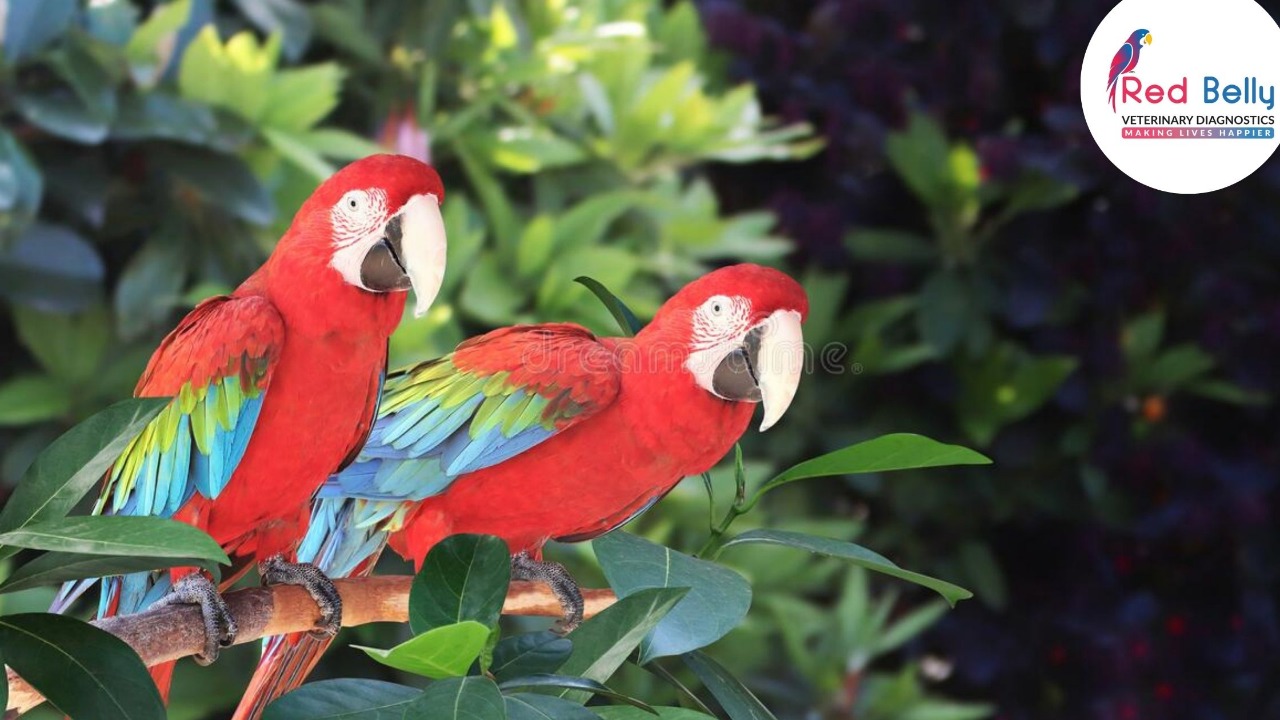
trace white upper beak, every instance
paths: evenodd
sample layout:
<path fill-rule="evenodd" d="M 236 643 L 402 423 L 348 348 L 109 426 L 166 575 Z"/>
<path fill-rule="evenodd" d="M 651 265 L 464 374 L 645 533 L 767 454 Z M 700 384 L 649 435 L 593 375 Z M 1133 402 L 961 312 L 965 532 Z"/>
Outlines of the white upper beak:
<path fill-rule="evenodd" d="M 763 406 L 763 418 L 759 429 L 763 432 L 775 425 L 789 407 L 796 393 L 804 364 L 804 345 L 799 312 L 792 310 L 779 310 L 770 315 L 762 324 L 764 331 L 761 340 L 755 368 Z"/>
<path fill-rule="evenodd" d="M 438 294 L 444 278 L 447 245 L 445 228 L 437 197 L 433 194 L 413 196 L 404 206 L 401 211 L 402 232 L 401 259 L 416 296 L 414 315 L 419 317 L 426 313 Z"/>

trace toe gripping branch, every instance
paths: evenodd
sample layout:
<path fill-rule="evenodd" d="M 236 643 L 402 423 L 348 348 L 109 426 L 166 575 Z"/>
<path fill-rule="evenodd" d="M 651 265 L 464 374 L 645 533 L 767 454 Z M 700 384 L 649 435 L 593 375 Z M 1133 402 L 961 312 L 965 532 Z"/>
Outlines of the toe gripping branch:
<path fill-rule="evenodd" d="M 542 582 L 549 586 L 563 608 L 563 618 L 559 621 L 557 629 L 561 634 L 567 634 L 581 624 L 584 616 L 585 603 L 579 586 L 563 566 L 555 562 L 534 560 L 524 551 L 512 557 L 511 579 Z"/>
<path fill-rule="evenodd" d="M 151 606 L 158 607 L 179 604 L 198 605 L 201 610 L 205 632 L 205 646 L 203 651 L 192 658 L 201 665 L 209 665 L 217 659 L 221 649 L 233 645 L 238 631 L 238 627 L 225 601 L 214 583 L 201 572 L 194 572 L 181 578 L 175 583 L 170 592 Z"/>
<path fill-rule="evenodd" d="M 333 581 L 314 565 L 307 563 L 289 563 L 279 554 L 262 562 L 258 569 L 264 585 L 295 585 L 304 587 L 319 607 L 321 612 L 312 634 L 319 638 L 331 638 L 337 634 L 342 624 L 342 599 Z"/>

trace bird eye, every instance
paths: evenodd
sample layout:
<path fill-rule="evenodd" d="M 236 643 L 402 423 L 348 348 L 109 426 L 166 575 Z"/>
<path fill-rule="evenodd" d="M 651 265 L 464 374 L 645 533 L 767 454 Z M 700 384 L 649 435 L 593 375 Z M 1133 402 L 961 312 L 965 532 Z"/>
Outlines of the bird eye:
<path fill-rule="evenodd" d="M 712 317 L 717 318 L 723 317 L 729 308 L 729 302 L 727 298 L 721 296 L 717 296 L 709 299 L 704 305 L 706 313 Z"/>
<path fill-rule="evenodd" d="M 352 214 L 361 212 L 367 204 L 367 192 L 360 190 L 352 190 L 345 194 L 339 204 L 342 209 Z"/>

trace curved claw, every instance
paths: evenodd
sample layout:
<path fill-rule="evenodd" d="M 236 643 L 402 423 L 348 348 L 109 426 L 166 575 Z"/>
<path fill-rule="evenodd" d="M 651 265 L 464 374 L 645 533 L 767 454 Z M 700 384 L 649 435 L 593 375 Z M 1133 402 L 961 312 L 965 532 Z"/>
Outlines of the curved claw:
<path fill-rule="evenodd" d="M 580 625 L 584 617 L 585 603 L 578 584 L 560 563 L 534 560 L 524 551 L 512 557 L 511 576 L 513 580 L 539 581 L 547 584 L 560 602 L 564 615 L 551 630 L 565 636 Z"/>
<path fill-rule="evenodd" d="M 342 625 L 342 599 L 333 581 L 314 565 L 307 563 L 289 563 L 279 554 L 262 562 L 258 569 L 264 585 L 275 585 L 280 584 L 301 586 L 307 591 L 320 609 L 320 616 L 310 634 L 319 639 L 328 639 L 336 636 Z"/>
<path fill-rule="evenodd" d="M 205 629 L 205 646 L 203 651 L 192 658 L 199 664 L 207 666 L 217 660 L 221 649 L 233 645 L 238 632 L 238 627 L 225 601 L 212 581 L 199 572 L 184 576 L 177 581 L 169 593 L 153 604 L 152 608 L 178 604 L 191 604 L 200 606 Z"/>

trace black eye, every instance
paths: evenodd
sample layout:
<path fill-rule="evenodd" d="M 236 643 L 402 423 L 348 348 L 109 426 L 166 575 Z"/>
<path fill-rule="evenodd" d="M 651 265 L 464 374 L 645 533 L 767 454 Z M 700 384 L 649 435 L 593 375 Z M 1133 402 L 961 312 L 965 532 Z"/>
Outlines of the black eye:
<path fill-rule="evenodd" d="M 349 206 L 353 209 L 357 208 L 358 206 L 358 201 L 354 198 L 353 198 L 349 200 Z"/>

